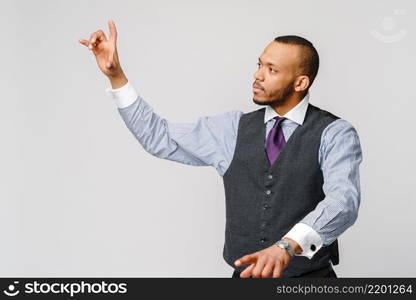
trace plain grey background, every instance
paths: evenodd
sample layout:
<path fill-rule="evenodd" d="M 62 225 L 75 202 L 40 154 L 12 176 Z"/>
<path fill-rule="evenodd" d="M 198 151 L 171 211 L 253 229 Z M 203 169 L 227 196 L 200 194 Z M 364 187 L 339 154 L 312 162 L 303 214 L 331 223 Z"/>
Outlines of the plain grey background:
<path fill-rule="evenodd" d="M 118 46 L 121 63 L 129 79 L 158 114 L 174 122 L 194 122 L 200 116 L 217 114 L 236 109 L 247 112 L 260 108 L 252 102 L 251 86 L 258 56 L 275 36 L 289 34 L 301 35 L 314 43 L 321 57 L 321 67 L 311 92 L 311 103 L 347 119 L 359 132 L 364 155 L 361 171 L 362 201 L 358 221 L 340 237 L 340 264 L 335 269 L 339 277 L 400 277 L 415 276 L 415 185 L 414 97 L 416 60 L 415 17 L 416 5 L 414 1 L 160 1 L 0 1 L 1 48 L 0 87 L 1 92 L 0 129 L 1 142 L 0 175 L 0 276 L 231 277 L 232 269 L 222 259 L 225 217 L 222 179 L 212 167 L 194 167 L 156 158 L 144 151 L 125 126 L 112 99 L 104 92 L 110 83 L 99 70 L 93 56 L 78 40 L 101 28 L 108 33 L 107 19 L 114 18 L 119 32 Z"/>

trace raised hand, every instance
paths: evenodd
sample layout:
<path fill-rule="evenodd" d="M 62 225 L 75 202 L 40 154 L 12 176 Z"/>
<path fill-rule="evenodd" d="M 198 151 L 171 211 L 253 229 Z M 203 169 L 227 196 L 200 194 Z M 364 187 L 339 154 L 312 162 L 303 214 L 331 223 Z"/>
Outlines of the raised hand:
<path fill-rule="evenodd" d="M 108 40 L 105 34 L 101 29 L 93 33 L 92 33 L 89 40 L 81 39 L 78 41 L 85 46 L 94 53 L 97 63 L 100 69 L 110 80 L 113 88 L 118 88 L 122 86 L 127 83 L 127 79 L 120 65 L 117 50 L 117 31 L 114 23 L 111 19 L 109 22 L 108 20 L 109 32 L 109 36 Z"/>

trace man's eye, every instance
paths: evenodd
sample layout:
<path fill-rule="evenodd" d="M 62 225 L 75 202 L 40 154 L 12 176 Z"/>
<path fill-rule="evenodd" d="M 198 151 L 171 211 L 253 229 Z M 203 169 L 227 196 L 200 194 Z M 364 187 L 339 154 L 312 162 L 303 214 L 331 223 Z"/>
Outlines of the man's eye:
<path fill-rule="evenodd" d="M 271 68 L 269 68 L 270 72 L 272 73 L 276 73 L 277 71 Z"/>
<path fill-rule="evenodd" d="M 260 69 L 261 65 L 260 62 L 259 64 L 258 62 L 257 65 Z"/>

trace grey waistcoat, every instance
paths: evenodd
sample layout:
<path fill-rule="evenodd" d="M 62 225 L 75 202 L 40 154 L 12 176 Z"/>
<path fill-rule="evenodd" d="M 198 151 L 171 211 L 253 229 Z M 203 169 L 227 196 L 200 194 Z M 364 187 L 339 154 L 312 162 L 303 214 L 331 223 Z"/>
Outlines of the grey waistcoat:
<path fill-rule="evenodd" d="M 338 117 L 313 105 L 309 104 L 303 125 L 298 126 L 289 139 L 276 161 L 270 166 L 265 150 L 265 137 L 264 108 L 242 115 L 239 122 L 236 146 L 232 161 L 223 177 L 226 201 L 226 218 L 225 241 L 223 252 L 223 257 L 228 264 L 240 272 L 248 266 L 235 267 L 234 261 L 243 256 L 267 248 L 283 237 L 291 228 L 313 210 L 320 201 L 324 199 L 325 195 L 322 188 L 323 184 L 323 176 L 318 159 L 321 137 L 323 130 Z M 294 256 L 283 273 L 283 277 L 292 277 L 327 266 L 331 260 L 334 265 L 339 263 L 338 246 L 337 240 L 330 245 L 323 247 L 316 253 L 311 260 L 302 256 Z"/>

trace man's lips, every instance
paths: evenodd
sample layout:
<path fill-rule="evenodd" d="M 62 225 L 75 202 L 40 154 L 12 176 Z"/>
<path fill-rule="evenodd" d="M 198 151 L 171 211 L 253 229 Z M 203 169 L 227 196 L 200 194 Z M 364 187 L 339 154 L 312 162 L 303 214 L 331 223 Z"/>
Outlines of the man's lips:
<path fill-rule="evenodd" d="M 262 92 L 264 90 L 261 86 L 255 85 L 253 85 L 253 91 L 256 92 Z"/>

